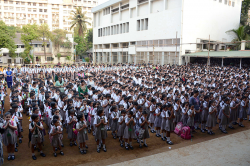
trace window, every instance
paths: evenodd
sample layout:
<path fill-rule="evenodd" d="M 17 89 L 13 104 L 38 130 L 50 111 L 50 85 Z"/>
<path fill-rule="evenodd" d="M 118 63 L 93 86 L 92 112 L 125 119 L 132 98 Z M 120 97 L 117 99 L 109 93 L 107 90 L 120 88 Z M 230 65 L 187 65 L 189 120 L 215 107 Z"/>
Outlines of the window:
<path fill-rule="evenodd" d="M 232 2 L 232 7 L 236 6 L 235 5 L 235 2 Z"/>
<path fill-rule="evenodd" d="M 113 26 L 111 26 L 111 35 L 113 35 Z"/>
<path fill-rule="evenodd" d="M 222 3 L 222 0 L 219 0 L 219 3 Z"/>
<path fill-rule="evenodd" d="M 41 3 L 39 3 L 39 6 L 43 6 L 43 4 Z"/>
<path fill-rule="evenodd" d="M 8 6 L 6 6 L 5 5 L 4 10 L 8 10 Z"/>
<path fill-rule="evenodd" d="M 142 19 L 141 22 L 141 30 L 144 30 L 144 19 Z"/>
<path fill-rule="evenodd" d="M 25 7 L 22 7 L 21 10 L 24 11 L 25 11 Z"/>
<path fill-rule="evenodd" d="M 52 61 L 55 60 L 51 57 L 47 57 L 47 61 Z"/>
<path fill-rule="evenodd" d="M 28 12 L 31 12 L 32 9 L 30 8 L 28 8 Z"/>
<path fill-rule="evenodd" d="M 146 18 L 145 21 L 145 30 L 148 30 L 148 18 Z"/>
<path fill-rule="evenodd" d="M 127 22 L 126 25 L 126 33 L 130 32 L 129 31 L 129 22 Z"/>
<path fill-rule="evenodd" d="M 66 5 L 63 5 L 63 8 L 66 8 Z"/>
<path fill-rule="evenodd" d="M 29 1 L 28 6 L 31 6 L 31 3 Z"/>
<path fill-rule="evenodd" d="M 9 1 L 9 4 L 13 4 L 13 1 Z"/>
<path fill-rule="evenodd" d="M 137 20 L 137 31 L 140 31 L 140 20 Z"/>
<path fill-rule="evenodd" d="M 21 2 L 21 5 L 25 5 L 25 2 Z"/>
<path fill-rule="evenodd" d="M 13 9 L 15 8 L 10 6 L 9 9 L 11 11 L 15 10 Z M 19 10 L 20 10 L 20 9 L 19 8 Z"/>
<path fill-rule="evenodd" d="M 21 3 L 17 1 L 16 4 L 17 5 L 21 5 Z"/>
<path fill-rule="evenodd" d="M 21 48 L 24 48 L 24 45 L 21 45 Z"/>
<path fill-rule="evenodd" d="M 224 4 L 227 5 L 227 0 L 224 0 Z"/>
<path fill-rule="evenodd" d="M 44 12 L 47 12 L 47 9 L 44 9 Z"/>
<path fill-rule="evenodd" d="M 36 6 L 36 3 L 33 3 L 33 6 Z"/>
<path fill-rule="evenodd" d="M 122 33 L 125 33 L 125 27 L 126 29 L 125 24 L 124 22 L 122 25 L 123 27 L 122 31 L 123 29 Z"/>
<path fill-rule="evenodd" d="M 36 9 L 34 7 L 33 12 L 36 12 Z"/>
<path fill-rule="evenodd" d="M 65 10 L 64 9 L 63 14 L 67 14 L 67 10 Z"/>
<path fill-rule="evenodd" d="M 20 7 L 16 7 L 16 11 L 20 11 L 21 8 Z"/>
<path fill-rule="evenodd" d="M 51 47 L 49 46 L 51 45 L 47 44 L 47 48 Z"/>

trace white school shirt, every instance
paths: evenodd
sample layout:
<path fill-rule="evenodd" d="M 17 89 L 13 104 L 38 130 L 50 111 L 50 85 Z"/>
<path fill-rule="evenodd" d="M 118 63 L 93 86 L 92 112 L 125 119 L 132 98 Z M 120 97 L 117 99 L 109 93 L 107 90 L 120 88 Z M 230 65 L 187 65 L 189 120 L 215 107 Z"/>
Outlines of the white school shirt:
<path fill-rule="evenodd" d="M 126 116 L 122 117 L 124 116 L 120 116 L 118 120 L 119 123 L 123 121 L 124 118 L 125 120 Z"/>
<path fill-rule="evenodd" d="M 33 126 L 32 128 L 31 123 L 33 123 L 32 121 L 29 125 L 29 129 L 33 129 Z M 40 127 L 43 127 L 43 125 L 40 121 Z M 34 131 L 35 133 L 35 130 Z"/>
<path fill-rule="evenodd" d="M 76 124 L 76 129 L 80 129 L 80 123 L 78 121 Z M 86 120 L 85 120 L 81 122 L 85 125 L 87 125 L 87 124 Z"/>
<path fill-rule="evenodd" d="M 139 124 L 141 124 L 145 121 L 145 117 L 143 115 L 139 120 Z"/>
<path fill-rule="evenodd" d="M 166 116 L 166 111 L 164 110 L 162 110 L 161 115 L 162 118 L 165 118 Z"/>
<path fill-rule="evenodd" d="M 126 117 L 125 122 L 126 123 L 128 123 L 131 118 Z M 134 119 L 134 124 L 136 122 L 134 118 L 133 121 Z"/>
<path fill-rule="evenodd" d="M 190 108 L 188 111 L 188 112 L 189 117 L 192 113 L 192 110 Z M 194 116 L 196 114 L 195 110 L 194 112 Z"/>
<path fill-rule="evenodd" d="M 66 119 L 67 123 L 70 123 L 70 120 L 68 115 Z M 73 116 L 73 120 L 74 118 L 77 122 L 77 120 L 76 116 Z"/>
<path fill-rule="evenodd" d="M 116 118 L 114 117 L 119 118 L 119 113 L 117 112 L 112 112 L 111 114 L 111 118 L 113 119 Z M 116 115 L 115 116 L 115 114 L 116 114 Z"/>
<path fill-rule="evenodd" d="M 214 107 L 212 106 L 210 107 L 209 108 L 209 113 L 213 111 Z"/>
<path fill-rule="evenodd" d="M 103 119 L 104 119 L 104 123 L 107 123 L 107 117 L 106 116 L 102 116 L 102 118 L 100 116 L 96 116 L 95 120 L 94 118 L 94 123 L 92 124 L 96 125 L 97 123 L 97 119 Z"/>

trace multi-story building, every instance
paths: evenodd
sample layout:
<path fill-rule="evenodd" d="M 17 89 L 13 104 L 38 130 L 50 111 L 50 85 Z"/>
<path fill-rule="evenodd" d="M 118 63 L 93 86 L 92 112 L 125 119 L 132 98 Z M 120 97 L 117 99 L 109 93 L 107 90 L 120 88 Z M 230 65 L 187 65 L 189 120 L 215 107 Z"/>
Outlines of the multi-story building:
<path fill-rule="evenodd" d="M 0 20 L 3 20 L 7 25 L 12 26 L 22 26 L 22 25 L 35 23 L 38 24 L 47 23 L 51 30 L 58 29 L 62 29 L 70 31 L 70 23 L 71 11 L 75 8 L 79 6 L 83 8 L 83 11 L 86 11 L 88 17 L 92 18 L 91 9 L 98 4 L 98 0 L 0 0 Z M 92 25 L 88 25 L 88 29 L 92 27 Z M 92 20 L 88 21 L 92 24 Z"/>
<path fill-rule="evenodd" d="M 190 60 L 185 54 L 195 52 L 207 50 L 209 45 L 211 50 L 220 50 L 225 48 L 227 42 L 232 42 L 233 36 L 227 33 L 228 30 L 238 28 L 240 21 L 241 6 L 242 0 L 110 0 L 92 9 L 93 17 L 93 53 L 94 51 L 93 61 L 99 63 L 116 63 L 120 62 L 137 63 L 174 64 L 182 64 Z M 208 43 L 210 39 L 210 44 Z"/>
<path fill-rule="evenodd" d="M 72 55 L 74 55 L 74 51 L 76 43 L 74 43 L 74 46 L 69 47 L 65 48 L 63 45 L 59 46 L 56 47 L 54 43 L 53 42 L 49 40 L 44 40 L 47 44 L 45 47 L 46 54 L 46 58 L 45 60 L 44 47 L 42 46 L 43 42 L 42 40 L 33 40 L 31 46 L 32 44 L 32 49 L 30 52 L 30 56 L 31 54 L 34 58 L 35 64 L 40 64 L 49 63 L 56 64 L 60 62 L 61 63 L 70 63 L 72 62 L 74 58 Z M 15 63 L 16 64 L 23 64 L 24 62 L 23 58 L 20 56 L 22 52 L 24 52 L 25 49 L 24 44 L 21 40 L 21 33 L 16 33 L 16 38 L 15 36 L 14 40 L 16 47 L 16 52 L 15 50 L 16 55 L 16 59 L 15 57 L 14 59 L 9 56 L 9 50 L 6 48 L 0 48 L 0 55 L 2 55 L 0 58 L 0 63 L 5 64 Z M 66 36 L 69 42 L 73 43 L 73 38 L 72 34 L 67 34 Z M 67 60 L 66 56 L 71 56 L 70 60 Z M 61 56 L 59 59 L 57 56 L 59 52 Z"/>

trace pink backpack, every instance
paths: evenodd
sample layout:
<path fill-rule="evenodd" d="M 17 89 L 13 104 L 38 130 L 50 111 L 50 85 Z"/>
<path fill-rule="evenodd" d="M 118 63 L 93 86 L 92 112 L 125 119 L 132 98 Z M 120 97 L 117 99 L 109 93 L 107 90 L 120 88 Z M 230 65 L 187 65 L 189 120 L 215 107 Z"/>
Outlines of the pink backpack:
<path fill-rule="evenodd" d="M 189 126 L 186 126 L 182 128 L 181 138 L 186 139 L 191 139 L 190 128 Z"/>
<path fill-rule="evenodd" d="M 178 122 L 176 127 L 175 128 L 174 132 L 178 135 L 181 135 L 183 126 L 182 122 Z"/>

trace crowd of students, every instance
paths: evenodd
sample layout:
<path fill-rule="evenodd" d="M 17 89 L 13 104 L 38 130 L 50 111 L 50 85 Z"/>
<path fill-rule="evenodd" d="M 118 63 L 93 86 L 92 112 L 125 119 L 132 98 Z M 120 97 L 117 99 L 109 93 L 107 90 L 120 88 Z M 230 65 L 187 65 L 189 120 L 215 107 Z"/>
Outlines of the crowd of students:
<path fill-rule="evenodd" d="M 192 135 L 199 130 L 212 136 L 217 123 L 221 132 L 227 133 L 228 128 L 233 130 L 235 126 L 244 127 L 243 120 L 247 120 L 247 114 L 250 114 L 249 100 L 250 96 L 250 84 L 249 69 L 240 69 L 236 67 L 203 66 L 196 64 L 190 64 L 186 66 L 171 66 L 167 65 L 161 66 L 120 64 L 111 66 L 101 65 L 66 65 L 60 66 L 40 66 L 34 66 L 9 69 L 13 78 L 9 84 L 11 89 L 10 98 L 10 110 L 4 110 L 3 137 L 3 144 L 7 146 L 8 160 L 15 160 L 14 152 L 17 151 L 18 143 L 22 143 L 22 126 L 23 116 L 30 116 L 29 133 L 29 140 L 31 145 L 32 159 L 36 160 L 35 149 L 39 150 L 41 156 L 46 157 L 41 146 L 45 139 L 44 135 L 48 131 L 52 149 L 56 158 L 58 150 L 60 155 L 64 155 L 62 139 L 67 136 L 70 146 L 79 146 L 80 154 L 86 154 L 88 137 L 94 135 L 96 142 L 96 150 L 99 154 L 101 150 L 108 152 L 104 140 L 119 138 L 120 146 L 128 150 L 133 148 L 133 139 L 137 140 L 140 148 L 148 146 L 146 140 L 150 137 L 149 132 L 154 133 L 169 145 L 174 145 L 169 136 L 178 122 L 182 122 L 184 126 L 190 126 Z M 2 77 L 0 84 L 0 93 L 2 102 L 7 94 L 6 80 Z M 111 130 L 112 138 L 106 133 Z M 67 130 L 67 135 L 63 134 L 63 130 Z"/>

